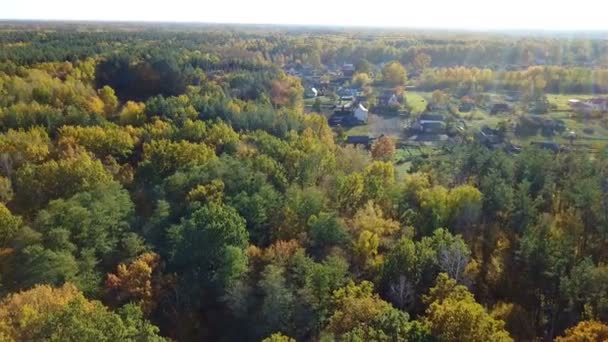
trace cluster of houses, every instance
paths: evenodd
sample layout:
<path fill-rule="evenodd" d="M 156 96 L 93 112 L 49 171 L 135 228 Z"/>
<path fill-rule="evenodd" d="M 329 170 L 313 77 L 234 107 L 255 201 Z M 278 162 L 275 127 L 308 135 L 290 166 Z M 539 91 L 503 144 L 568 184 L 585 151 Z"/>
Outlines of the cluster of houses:
<path fill-rule="evenodd" d="M 336 95 L 336 103 L 332 104 L 329 121 L 329 125 L 346 127 L 367 124 L 370 110 L 378 114 L 396 114 L 402 107 L 402 98 L 396 94 L 394 90 L 378 90 L 370 97 L 359 88 L 349 84 L 356 72 L 355 65 L 348 63 L 332 66 L 321 71 L 310 66 L 292 65 L 284 69 L 287 73 L 300 77 L 305 88 L 305 98 L 312 98 L 332 94 Z M 401 140 L 402 144 L 418 143 L 431 144 L 438 142 L 460 143 L 462 135 L 457 132 L 466 130 L 466 122 L 448 114 L 455 107 L 446 105 L 432 105 L 428 103 L 426 112 L 410 122 L 405 129 L 406 140 Z M 522 110 L 535 114 L 521 115 L 514 127 L 514 135 L 533 137 L 540 135 L 552 140 L 554 136 L 559 135 L 573 142 L 577 137 L 576 133 L 568 129 L 564 121 L 538 114 L 546 113 L 552 108 L 545 96 L 529 104 Z M 519 104 L 523 97 L 523 92 L 515 90 L 504 90 L 496 94 L 492 94 L 480 100 L 467 95 L 462 96 L 457 106 L 460 113 L 472 112 L 479 105 L 491 115 L 509 114 L 520 108 Z M 475 141 L 491 149 L 502 149 L 509 153 L 519 153 L 522 147 L 512 144 L 507 138 L 504 130 L 483 126 L 473 134 Z M 568 103 L 572 111 L 586 115 L 602 113 L 608 113 L 608 98 L 595 97 L 588 99 L 570 99 Z M 563 146 L 553 141 L 533 141 L 532 145 L 557 153 L 570 148 L 567 144 Z M 370 148 L 375 138 L 366 135 L 347 136 L 346 143 Z M 592 129 L 588 128 L 582 131 L 586 134 L 593 134 Z"/>
<path fill-rule="evenodd" d="M 341 66 L 337 66 L 331 67 L 324 71 L 320 71 L 308 65 L 296 64 L 290 64 L 284 67 L 284 70 L 287 74 L 299 77 L 305 87 L 305 95 L 309 97 L 321 96 L 322 95 L 329 91 L 336 91 L 343 84 L 348 81 L 350 81 L 355 73 L 355 66 L 352 64 L 344 64 Z"/>
<path fill-rule="evenodd" d="M 346 86 L 356 73 L 356 67 L 352 64 L 347 63 L 340 66 L 331 67 L 320 73 L 315 68 L 299 65 L 293 65 L 286 68 L 287 73 L 300 77 L 305 87 L 305 98 L 313 98 L 331 93 L 336 95 L 339 100 L 332 108 L 333 112 L 328 120 L 330 125 L 346 127 L 367 124 L 370 111 L 368 98 L 361 89 L 353 86 Z M 466 123 L 462 120 L 449 119 L 442 113 L 443 109 L 428 107 L 426 113 L 422 114 L 410 123 L 405 132 L 410 141 L 430 142 L 457 139 L 457 131 L 466 131 Z M 527 134 L 526 130 L 535 130 L 545 136 L 551 136 L 562 133 L 566 130 L 565 124 L 559 120 L 548 120 L 536 115 L 531 115 L 522 119 L 515 128 L 516 132 Z M 504 132 L 484 126 L 475 135 L 475 140 L 489 148 L 504 148 L 515 153 L 519 151 L 517 147 L 506 142 Z M 374 113 L 397 113 L 402 106 L 400 97 L 392 90 L 385 90 L 378 93 L 371 109 Z M 608 99 L 596 98 L 587 100 L 579 100 L 573 99 L 568 102 L 574 111 L 589 113 L 594 112 L 608 112 Z M 497 99 L 492 100 L 488 109 L 489 114 L 494 115 L 510 113 L 514 110 L 508 102 L 516 102 L 522 95 L 518 92 L 505 93 L 503 102 Z M 346 143 L 368 147 L 373 143 L 373 138 L 366 136 L 348 136 Z M 465 95 L 461 100 L 458 108 L 459 112 L 471 112 L 475 107 L 475 101 Z M 559 152 L 559 146 L 551 142 L 537 142 L 538 146 Z"/>
<path fill-rule="evenodd" d="M 333 112 L 329 119 L 330 126 L 352 126 L 367 123 L 370 110 L 369 105 L 369 99 L 360 88 L 353 86 L 344 86 L 344 84 L 350 81 L 355 74 L 356 68 L 354 64 L 346 63 L 341 66 L 334 66 L 324 71 L 322 75 L 318 73 L 314 68 L 298 65 L 291 65 L 286 67 L 285 71 L 289 74 L 300 77 L 305 87 L 304 97 L 309 98 L 313 98 L 331 93 L 337 96 L 337 102 L 333 108 Z M 384 90 L 375 99 L 372 110 L 376 113 L 397 113 L 401 107 L 401 100 L 393 90 Z"/>
<path fill-rule="evenodd" d="M 291 64 L 284 67 L 285 73 L 299 77 L 305 87 L 305 97 L 312 98 L 324 95 L 330 92 L 334 93 L 339 96 L 342 101 L 354 101 L 363 102 L 367 98 L 362 94 L 361 89 L 354 87 L 347 88 L 341 87 L 346 83 L 351 81 L 356 72 L 356 68 L 354 64 L 346 63 L 340 66 L 332 66 L 323 71 L 320 71 L 310 66 L 298 64 Z M 377 97 L 377 104 L 373 110 L 388 108 L 399 108 L 401 104 L 397 95 L 392 91 L 386 90 Z"/>

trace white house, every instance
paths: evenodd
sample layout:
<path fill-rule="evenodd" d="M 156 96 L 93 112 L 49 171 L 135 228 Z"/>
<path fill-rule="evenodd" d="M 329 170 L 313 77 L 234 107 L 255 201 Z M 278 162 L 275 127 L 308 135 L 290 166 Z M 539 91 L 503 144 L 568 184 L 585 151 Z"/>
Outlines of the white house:
<path fill-rule="evenodd" d="M 315 88 L 314 87 L 307 89 L 307 90 L 304 95 L 308 98 L 313 98 L 318 96 L 318 90 Z"/>
<path fill-rule="evenodd" d="M 366 122 L 367 122 L 368 118 L 368 115 L 369 111 L 361 104 L 360 103 L 356 109 L 355 109 L 354 113 L 355 119 L 356 117 L 359 121 Z"/>

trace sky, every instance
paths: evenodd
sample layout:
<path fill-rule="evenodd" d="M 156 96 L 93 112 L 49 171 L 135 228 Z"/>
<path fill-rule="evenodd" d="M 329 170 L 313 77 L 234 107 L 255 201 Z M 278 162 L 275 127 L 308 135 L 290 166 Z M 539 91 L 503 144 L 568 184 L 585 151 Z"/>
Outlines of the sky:
<path fill-rule="evenodd" d="M 605 14 L 608 10 L 608 4 L 602 4 L 605 0 L 448 0 L 302 0 L 295 1 L 287 0 L 99 0 L 0 0 L 0 19 L 100 20 L 107 21 L 153 21 L 227 23 L 356 26 L 421 28 L 487 29 L 500 30 L 508 29 L 525 30 L 608 30 L 608 21 Z"/>

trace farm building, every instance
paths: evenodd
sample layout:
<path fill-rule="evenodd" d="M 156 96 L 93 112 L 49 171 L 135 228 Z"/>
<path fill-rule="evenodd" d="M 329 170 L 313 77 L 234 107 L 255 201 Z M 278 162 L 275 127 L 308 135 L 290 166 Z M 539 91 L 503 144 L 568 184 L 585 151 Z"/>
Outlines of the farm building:
<path fill-rule="evenodd" d="M 351 144 L 357 146 L 357 145 L 362 146 L 366 148 L 370 147 L 373 140 L 373 138 L 369 136 L 357 135 L 355 136 L 348 136 L 346 140 L 346 144 Z"/>
<path fill-rule="evenodd" d="M 419 120 L 412 128 L 420 133 L 431 134 L 446 134 L 446 125 L 444 121 L 426 120 Z"/>
<path fill-rule="evenodd" d="M 432 114 L 428 113 L 426 114 L 422 114 L 410 127 L 410 131 L 415 134 L 436 135 L 441 135 L 446 134 L 446 124 L 443 115 L 437 114 Z"/>

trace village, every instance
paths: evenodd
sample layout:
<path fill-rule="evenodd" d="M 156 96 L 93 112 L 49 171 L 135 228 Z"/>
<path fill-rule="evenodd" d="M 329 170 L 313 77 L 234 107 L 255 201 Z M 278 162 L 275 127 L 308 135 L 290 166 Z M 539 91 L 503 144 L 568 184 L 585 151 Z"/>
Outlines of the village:
<path fill-rule="evenodd" d="M 418 74 L 410 72 L 408 81 L 404 86 L 391 87 L 379 82 L 371 82 L 365 85 L 357 84 L 355 65 L 346 63 L 322 73 L 315 72 L 311 66 L 289 66 L 284 70 L 289 74 L 300 77 L 305 88 L 306 111 L 324 114 L 343 143 L 369 148 L 377 137 L 389 136 L 395 139 L 397 148 L 396 162 L 406 163 L 416 157 L 442 153 L 459 144 L 475 141 L 491 149 L 502 149 L 509 153 L 518 153 L 524 145 L 535 145 L 556 153 L 568 150 L 578 150 L 593 154 L 608 141 L 607 121 L 603 119 L 603 114 L 608 112 L 608 98 L 589 95 L 540 94 L 534 100 L 524 99 L 522 92 L 501 90 L 457 97 L 447 91 L 438 90 L 431 92 L 418 90 L 416 84 Z M 373 73 L 379 73 L 384 65 L 373 66 Z"/>

